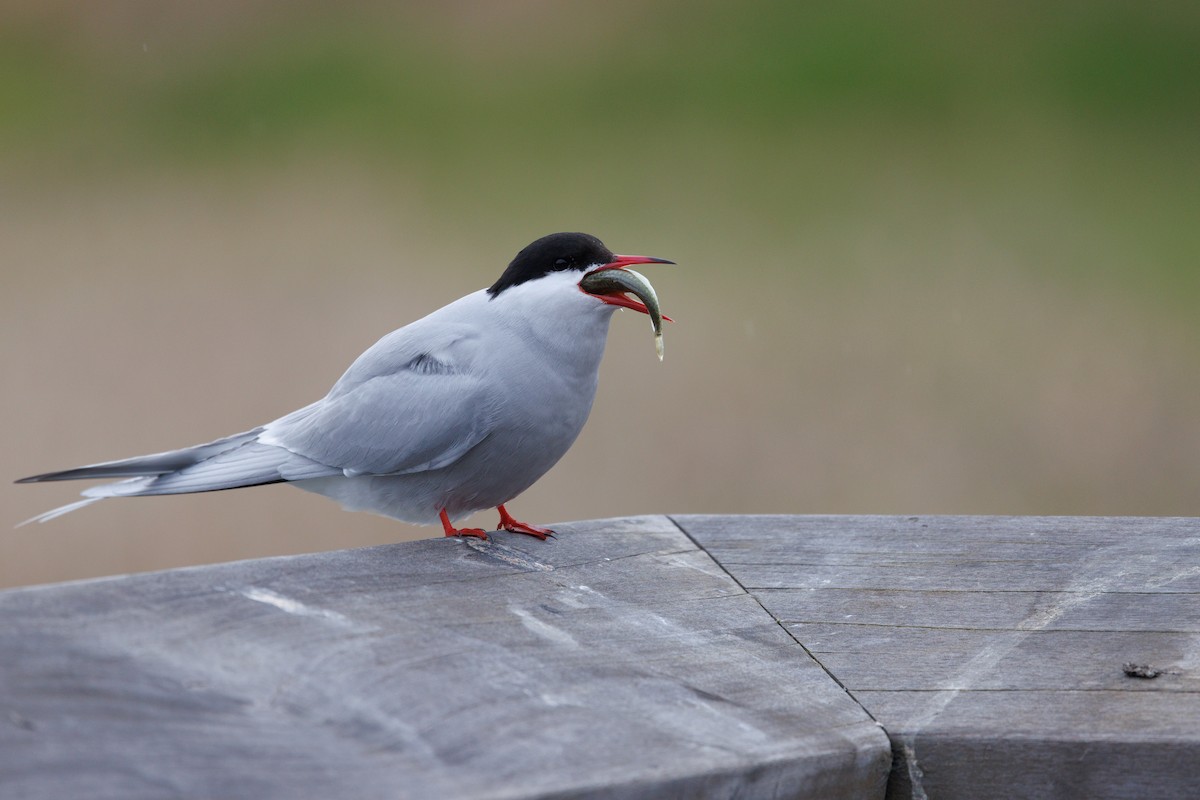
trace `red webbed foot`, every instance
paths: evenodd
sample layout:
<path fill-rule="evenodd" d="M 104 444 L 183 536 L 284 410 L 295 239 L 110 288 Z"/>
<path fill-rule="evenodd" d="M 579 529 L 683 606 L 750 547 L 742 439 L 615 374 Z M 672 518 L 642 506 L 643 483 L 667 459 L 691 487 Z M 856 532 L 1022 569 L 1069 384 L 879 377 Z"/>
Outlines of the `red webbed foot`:
<path fill-rule="evenodd" d="M 500 521 L 497 530 L 505 530 L 510 532 L 530 535 L 542 540 L 555 536 L 555 532 L 551 529 L 518 521 L 509 514 L 503 504 L 498 507 Z"/>
<path fill-rule="evenodd" d="M 449 519 L 444 508 L 439 514 L 446 537 L 474 537 L 487 541 L 489 537 L 486 531 L 476 528 L 468 528 L 458 529 L 454 528 Z"/>

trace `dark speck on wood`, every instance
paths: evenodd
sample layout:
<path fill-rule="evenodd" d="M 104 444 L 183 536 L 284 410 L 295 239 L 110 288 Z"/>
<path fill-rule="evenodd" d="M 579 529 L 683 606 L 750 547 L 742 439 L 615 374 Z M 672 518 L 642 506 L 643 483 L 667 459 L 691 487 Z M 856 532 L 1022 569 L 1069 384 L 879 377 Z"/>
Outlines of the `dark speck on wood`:
<path fill-rule="evenodd" d="M 1164 671 L 1145 664 L 1138 664 L 1131 662 L 1126 662 L 1122 668 L 1125 675 L 1133 678 L 1150 679 L 1157 678 Z"/>

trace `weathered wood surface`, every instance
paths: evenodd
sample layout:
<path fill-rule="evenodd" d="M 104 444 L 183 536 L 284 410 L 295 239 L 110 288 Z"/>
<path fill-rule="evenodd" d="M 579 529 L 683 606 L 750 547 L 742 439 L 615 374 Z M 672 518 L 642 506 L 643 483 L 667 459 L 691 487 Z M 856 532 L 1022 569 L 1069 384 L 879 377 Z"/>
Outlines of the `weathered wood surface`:
<path fill-rule="evenodd" d="M 674 519 L 769 610 L 887 729 L 896 753 L 888 798 L 1200 798 L 1200 519 L 1130 518 L 874 517 L 680 517 Z M 1164 671 L 1154 679 L 1127 677 L 1122 668 L 1128 661 Z"/>
<path fill-rule="evenodd" d="M 890 761 L 890 744 L 881 730 L 766 612 L 664 516 L 564 525 L 556 542 L 498 533 L 493 544 L 442 539 L 358 550 L 228 564 L 0 593 L 0 798 L 218 798 L 881 797 Z"/>

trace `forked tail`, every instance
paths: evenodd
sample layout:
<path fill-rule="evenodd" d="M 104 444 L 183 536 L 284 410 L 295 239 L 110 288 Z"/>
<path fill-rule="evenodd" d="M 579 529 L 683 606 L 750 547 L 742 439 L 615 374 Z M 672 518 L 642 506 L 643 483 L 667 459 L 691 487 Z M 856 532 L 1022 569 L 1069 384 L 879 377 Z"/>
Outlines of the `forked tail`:
<path fill-rule="evenodd" d="M 282 447 L 262 443 L 257 440 L 263 428 L 256 429 L 193 447 L 37 475 L 21 479 L 16 483 L 29 483 L 98 478 L 124 478 L 117 481 L 88 488 L 82 492 L 84 499 L 51 510 L 22 522 L 18 527 L 34 522 L 45 522 L 109 497 L 163 495 L 213 491 L 342 474 L 341 471 L 300 456 Z"/>

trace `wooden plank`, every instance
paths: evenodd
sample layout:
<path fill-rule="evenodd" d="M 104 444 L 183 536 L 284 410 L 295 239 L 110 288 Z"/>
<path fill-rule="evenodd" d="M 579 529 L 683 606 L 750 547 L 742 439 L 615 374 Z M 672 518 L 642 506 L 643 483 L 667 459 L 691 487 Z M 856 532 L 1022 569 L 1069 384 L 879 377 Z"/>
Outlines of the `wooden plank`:
<path fill-rule="evenodd" d="M 625 797 L 880 797 L 885 785 L 891 750 L 883 732 L 766 612 L 665 517 L 561 525 L 557 541 L 497 533 L 493 543 L 440 539 L 359 550 L 243 562 L 0 593 L 0 796 L 28 798 L 254 797 L 424 798 Z"/>
<path fill-rule="evenodd" d="M 937 717 L 920 729 L 890 729 L 898 761 L 888 788 L 888 798 L 1163 798 L 1195 798 L 1197 769 L 1200 760 L 1195 733 L 1195 696 L 1138 691 L 1025 692 L 1021 691 L 965 691 L 948 698 L 938 693 L 872 692 L 854 693 L 887 726 L 895 720 L 929 720 L 931 703 L 946 704 Z M 1193 734 L 1189 737 L 1180 722 L 1190 712 Z"/>
<path fill-rule="evenodd" d="M 1196 602 L 1197 593 L 1084 592 L 1074 591 L 1050 592 L 1013 589 L 1001 592 L 989 591 L 940 590 L 932 591 L 870 589 L 848 590 L 830 588 L 822 591 L 823 605 L 817 609 L 805 600 L 807 590 L 755 590 L 755 594 L 770 606 L 788 624 L 820 623 L 831 624 L 875 625 L 885 627 L 982 630 L 1010 630 L 1018 621 L 1031 620 L 1038 630 L 1061 630 L 1191 632 L 1200 628 L 1200 606 Z"/>
<path fill-rule="evenodd" d="M 1200 568 L 1194 560 L 1195 518 L 1114 518 L 1018 517 L 746 516 L 709 519 L 738 520 L 707 546 L 719 562 L 738 565 L 740 578 L 748 588 L 823 589 L 827 588 L 944 591 L 1011 591 L 1018 575 L 1020 588 L 1030 591 L 1061 591 L 1075 583 L 1087 589 L 1080 576 L 1092 560 L 1106 590 L 1163 593 L 1200 591 Z M 702 517 L 680 517 L 676 520 L 698 524 Z"/>
<path fill-rule="evenodd" d="M 1053 797 L 1193 797 L 1200 756 L 1200 532 L 1200 520 L 1159 518 L 881 517 L 676 517 L 676 521 L 771 612 L 888 730 L 896 757 L 888 797 Z M 1151 680 L 1128 677 L 1122 667 L 1129 662 L 1148 664 L 1163 672 Z"/>
<path fill-rule="evenodd" d="M 974 689 L 981 691 L 1112 690 L 1155 693 L 1200 692 L 1200 673 L 1194 670 L 1171 669 L 1154 680 L 1130 681 L 1123 669 L 1125 664 L 1184 664 L 1194 651 L 1196 634 L 1149 632 L 1044 631 L 980 631 L 898 627 L 791 624 L 787 626 L 839 680 L 855 687 L 856 697 L 863 691 L 928 692 L 945 688 L 981 651 L 1008 651 L 1008 657 L 993 670 L 978 676 Z"/>

